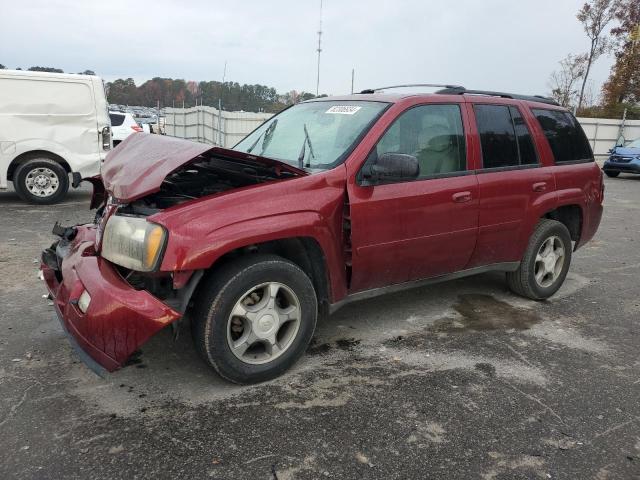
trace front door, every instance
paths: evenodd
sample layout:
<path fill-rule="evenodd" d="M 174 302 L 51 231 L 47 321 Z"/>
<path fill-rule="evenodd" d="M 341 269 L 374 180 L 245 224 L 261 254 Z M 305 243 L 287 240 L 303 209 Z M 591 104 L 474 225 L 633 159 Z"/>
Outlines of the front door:
<path fill-rule="evenodd" d="M 383 135 L 364 163 L 363 172 L 385 153 L 399 153 L 415 156 L 421 170 L 416 179 L 363 185 L 362 178 L 348 187 L 351 222 L 352 266 L 350 291 L 355 292 L 444 274 L 464 269 L 475 247 L 478 223 L 478 185 L 476 175 L 468 168 L 465 131 L 461 109 L 458 104 L 429 104 L 412 107 L 401 114 Z"/>

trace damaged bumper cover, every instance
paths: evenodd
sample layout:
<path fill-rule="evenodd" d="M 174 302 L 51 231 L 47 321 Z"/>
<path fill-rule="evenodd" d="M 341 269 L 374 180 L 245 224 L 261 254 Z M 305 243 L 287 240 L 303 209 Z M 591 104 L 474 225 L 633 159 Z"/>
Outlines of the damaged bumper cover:
<path fill-rule="evenodd" d="M 92 361 L 108 371 L 113 371 L 122 366 L 130 355 L 159 330 L 179 319 L 182 315 L 145 290 L 136 290 L 125 280 L 111 263 L 96 255 L 95 250 L 96 227 L 91 224 L 64 230 L 61 240 L 42 253 L 41 271 L 56 310 L 65 330 L 73 341 L 91 360 L 83 358 L 95 372 L 100 370 Z M 80 301 L 84 293 L 85 302 Z"/>

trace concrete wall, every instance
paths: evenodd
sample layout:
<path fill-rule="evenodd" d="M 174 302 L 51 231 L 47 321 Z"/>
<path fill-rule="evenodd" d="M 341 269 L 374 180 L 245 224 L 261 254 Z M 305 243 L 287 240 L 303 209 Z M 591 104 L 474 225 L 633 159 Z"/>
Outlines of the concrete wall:
<path fill-rule="evenodd" d="M 167 135 L 188 139 L 204 143 L 219 145 L 226 147 L 232 147 L 253 130 L 273 115 L 266 113 L 236 112 L 223 111 L 220 119 L 219 112 L 216 108 L 204 106 L 189 108 L 166 108 L 165 131 Z"/>
<path fill-rule="evenodd" d="M 578 118 L 578 119 L 588 138 L 597 158 L 602 159 L 608 155 L 608 150 L 614 147 L 621 132 L 620 128 L 622 120 L 592 118 Z M 626 120 L 623 134 L 627 143 L 633 140 L 640 138 L 640 120 Z"/>
<path fill-rule="evenodd" d="M 228 112 L 223 110 L 219 128 L 219 113 L 217 109 L 205 105 L 191 108 L 166 108 L 165 130 L 167 135 L 175 136 L 205 143 L 232 147 L 249 133 L 273 115 L 266 113 L 238 112 Z M 615 144 L 620 134 L 621 120 L 589 118 L 578 118 L 590 142 L 596 156 L 602 159 Z M 626 120 L 623 134 L 627 142 L 640 138 L 640 120 Z"/>

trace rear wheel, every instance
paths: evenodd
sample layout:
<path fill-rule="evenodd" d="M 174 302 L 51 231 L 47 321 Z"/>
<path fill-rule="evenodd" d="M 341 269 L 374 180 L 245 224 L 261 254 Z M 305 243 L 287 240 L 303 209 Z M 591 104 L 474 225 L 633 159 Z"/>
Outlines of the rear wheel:
<path fill-rule="evenodd" d="M 282 374 L 302 356 L 308 345 L 314 332 L 317 315 L 317 300 L 311 280 L 296 264 L 275 255 L 249 255 L 223 267 L 206 281 L 199 295 L 192 323 L 192 331 L 196 347 L 206 362 L 224 378 L 233 382 L 247 384 L 269 380 Z"/>
<path fill-rule="evenodd" d="M 605 170 L 605 174 L 609 177 L 610 177 L 614 178 L 619 176 L 620 172 L 618 171 L 609 171 Z"/>
<path fill-rule="evenodd" d="M 57 162 L 47 157 L 33 158 L 19 165 L 13 176 L 13 181 L 15 190 L 22 199 L 31 203 L 40 204 L 53 204 L 59 202 L 65 197 L 69 187 L 69 179 L 66 170 Z"/>
<path fill-rule="evenodd" d="M 522 296 L 537 300 L 547 299 L 558 291 L 565 279 L 571 262 L 572 246 L 570 234 L 566 226 L 558 221 L 547 219 L 541 219 L 530 239 L 529 244 L 519 267 L 515 272 L 508 272 L 506 276 L 508 285 L 512 291 Z"/>

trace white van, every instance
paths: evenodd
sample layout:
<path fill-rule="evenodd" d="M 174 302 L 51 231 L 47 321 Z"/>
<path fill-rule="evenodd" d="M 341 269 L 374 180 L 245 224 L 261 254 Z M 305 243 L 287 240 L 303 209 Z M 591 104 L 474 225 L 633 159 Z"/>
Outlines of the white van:
<path fill-rule="evenodd" d="M 0 189 L 6 189 L 10 180 L 21 198 L 32 203 L 49 204 L 59 202 L 68 192 L 70 174 L 74 188 L 79 185 L 82 178 L 99 174 L 101 163 L 112 145 L 110 123 L 103 82 L 96 76 L 5 70 L 0 70 Z"/>

